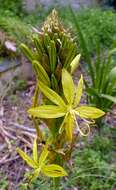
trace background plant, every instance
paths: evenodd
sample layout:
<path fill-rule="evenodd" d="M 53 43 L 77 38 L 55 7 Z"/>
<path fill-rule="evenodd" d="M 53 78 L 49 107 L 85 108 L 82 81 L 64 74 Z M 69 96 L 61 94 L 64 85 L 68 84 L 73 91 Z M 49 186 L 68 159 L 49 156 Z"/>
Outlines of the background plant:
<path fill-rule="evenodd" d="M 115 83 L 116 85 L 115 73 L 115 68 L 116 67 L 112 68 L 112 53 L 115 53 L 115 49 L 110 52 L 106 52 L 106 55 L 104 54 L 101 55 L 101 50 L 100 45 L 101 44 L 97 43 L 97 53 L 96 57 L 93 58 L 90 53 L 84 36 L 77 18 L 76 17 L 72 10 L 71 11 L 71 12 L 74 22 L 76 28 L 79 36 L 80 42 L 80 46 L 82 50 L 82 54 L 87 65 L 86 71 L 87 71 L 91 80 L 91 84 L 89 81 L 85 81 L 86 86 L 86 90 L 88 93 L 89 102 L 97 107 L 101 108 L 104 110 L 108 111 L 116 100 L 115 93 L 116 95 L 116 90 Z"/>
<path fill-rule="evenodd" d="M 115 31 L 116 25 L 116 21 L 115 23 L 116 17 L 116 13 L 112 9 L 108 9 L 100 8 L 101 7 L 95 8 L 86 8 L 80 9 L 77 11 L 75 11 L 75 16 L 77 20 L 82 32 L 88 48 L 88 50 L 91 55 L 95 55 L 96 47 L 96 43 L 100 43 L 101 48 L 103 49 L 107 49 L 115 47 L 116 41 L 116 29 Z M 71 27 L 74 31 L 75 32 L 77 32 L 77 40 L 80 45 L 80 39 L 78 35 L 79 35 L 77 31 L 75 31 L 75 27 L 74 28 L 73 20 L 70 14 L 69 8 L 67 6 L 65 13 L 62 9 L 62 8 L 59 9 L 59 13 L 64 22 L 65 23 Z"/>

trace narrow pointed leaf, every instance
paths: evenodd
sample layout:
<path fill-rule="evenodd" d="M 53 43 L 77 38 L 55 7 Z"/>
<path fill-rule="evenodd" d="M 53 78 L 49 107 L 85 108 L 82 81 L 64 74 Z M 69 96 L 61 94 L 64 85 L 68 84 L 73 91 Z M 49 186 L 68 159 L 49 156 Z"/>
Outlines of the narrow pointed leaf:
<path fill-rule="evenodd" d="M 42 93 L 51 101 L 57 105 L 64 107 L 66 107 L 66 106 L 63 100 L 56 92 L 49 88 L 45 85 L 43 85 L 45 84 L 41 82 L 40 81 L 38 85 Z"/>
<path fill-rule="evenodd" d="M 80 59 L 81 55 L 79 53 L 73 60 L 70 65 L 71 67 L 71 74 L 76 70 L 79 64 Z"/>
<path fill-rule="evenodd" d="M 109 80 L 112 81 L 116 82 L 116 66 L 110 71 L 109 76 Z"/>
<path fill-rule="evenodd" d="M 42 168 L 42 173 L 47 176 L 50 177 L 58 177 L 67 176 L 68 175 L 66 171 L 60 166 L 55 164 L 50 164 L 52 165 L 47 165 Z"/>
<path fill-rule="evenodd" d="M 33 168 L 37 168 L 38 167 L 36 163 L 23 151 L 21 149 L 17 148 L 17 151 L 21 157 L 22 157 L 25 162 L 26 160 L 26 162 L 29 166 Z"/>
<path fill-rule="evenodd" d="M 74 84 L 71 76 L 64 68 L 62 71 L 62 84 L 64 95 L 67 101 L 70 105 L 73 103 L 74 95 Z"/>
<path fill-rule="evenodd" d="M 43 164 L 44 166 L 45 162 L 45 161 L 49 153 L 48 149 L 46 148 L 48 147 L 45 147 L 42 152 L 39 159 L 39 165 L 41 168 Z"/>
<path fill-rule="evenodd" d="M 50 86 L 50 81 L 49 77 L 47 73 L 40 63 L 37 61 L 35 60 L 32 62 L 33 66 L 33 67 L 37 75 L 38 79 L 42 81 L 45 85 Z"/>
<path fill-rule="evenodd" d="M 28 59 L 28 60 L 32 62 L 34 58 L 34 56 L 30 49 L 24 44 L 22 43 L 20 46 L 23 52 Z"/>
<path fill-rule="evenodd" d="M 105 112 L 99 109 L 94 107 L 85 106 L 81 106 L 76 109 L 77 113 L 80 117 L 85 118 L 95 119 L 100 117 L 104 115 L 105 113 Z"/>
<path fill-rule="evenodd" d="M 101 97 L 109 100 L 112 102 L 116 103 L 116 96 L 114 97 L 110 95 L 102 94 L 101 93 Z"/>
<path fill-rule="evenodd" d="M 28 111 L 28 113 L 35 117 L 42 118 L 58 118 L 64 116 L 66 112 L 65 111 L 62 107 L 57 106 L 53 105 L 42 105 L 44 106 L 39 106 L 34 108 L 30 108 Z"/>
<path fill-rule="evenodd" d="M 38 160 L 38 155 L 37 142 L 37 138 L 34 139 L 33 148 L 33 159 L 37 164 Z"/>
<path fill-rule="evenodd" d="M 81 99 L 83 88 L 83 76 L 81 74 L 81 77 L 78 83 L 77 89 L 76 92 L 76 98 L 75 96 L 74 106 L 77 106 L 79 103 Z"/>

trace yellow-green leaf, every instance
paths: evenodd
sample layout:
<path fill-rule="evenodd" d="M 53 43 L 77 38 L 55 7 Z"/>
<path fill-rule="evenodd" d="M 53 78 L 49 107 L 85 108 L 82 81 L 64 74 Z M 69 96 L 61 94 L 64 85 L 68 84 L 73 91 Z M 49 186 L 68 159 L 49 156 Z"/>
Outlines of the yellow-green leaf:
<path fill-rule="evenodd" d="M 34 139 L 33 148 L 33 159 L 35 162 L 36 164 L 38 161 L 38 155 L 37 142 L 37 138 Z"/>
<path fill-rule="evenodd" d="M 46 165 L 43 167 L 42 168 L 42 173 L 47 176 L 50 177 L 58 177 L 67 176 L 68 175 L 66 171 L 60 166 L 55 164 L 50 164 L 52 165 Z"/>
<path fill-rule="evenodd" d="M 46 145 L 42 152 L 39 159 L 39 165 L 41 168 L 43 164 L 44 166 L 45 162 L 45 161 L 49 153 L 48 148 L 47 150 L 47 146 Z"/>
<path fill-rule="evenodd" d="M 43 85 L 45 84 L 41 82 L 40 81 L 38 85 L 42 93 L 51 101 L 57 105 L 61 106 L 62 107 L 66 107 L 66 106 L 62 98 L 54 91 L 45 85 Z"/>
<path fill-rule="evenodd" d="M 35 117 L 44 118 L 58 118 L 64 116 L 66 112 L 66 110 L 64 110 L 64 108 L 58 106 L 52 105 L 42 105 L 44 106 L 39 106 L 34 108 L 30 108 L 28 111 L 28 113 Z"/>
<path fill-rule="evenodd" d="M 99 109 L 94 107 L 85 106 L 81 106 L 76 109 L 77 113 L 80 117 L 85 118 L 95 119 L 100 117 L 104 115 L 105 113 L 105 112 Z"/>
<path fill-rule="evenodd" d="M 77 67 L 78 67 L 81 55 L 79 53 L 72 61 L 70 65 L 71 67 L 71 74 L 74 72 Z"/>
<path fill-rule="evenodd" d="M 38 166 L 26 153 L 19 148 L 17 148 L 17 151 L 21 157 L 22 157 L 25 162 L 26 160 L 26 162 L 29 166 L 33 168 L 37 168 Z"/>
<path fill-rule="evenodd" d="M 78 85 L 76 91 L 76 96 L 74 102 L 74 106 L 77 106 L 79 103 L 81 99 L 83 88 L 83 76 L 81 74 L 81 77 L 78 83 Z"/>
<path fill-rule="evenodd" d="M 50 86 L 50 80 L 47 73 L 43 67 L 38 61 L 34 60 L 32 63 L 32 64 L 37 75 L 39 80 L 41 80 L 45 85 Z"/>
<path fill-rule="evenodd" d="M 74 85 L 71 75 L 66 71 L 68 70 L 64 69 L 62 71 L 62 82 L 63 92 L 65 97 L 67 101 L 70 105 L 73 103 L 74 95 Z"/>
<path fill-rule="evenodd" d="M 23 52 L 28 59 L 28 60 L 32 62 L 34 58 L 34 54 L 33 53 L 26 45 L 22 43 L 20 46 Z"/>

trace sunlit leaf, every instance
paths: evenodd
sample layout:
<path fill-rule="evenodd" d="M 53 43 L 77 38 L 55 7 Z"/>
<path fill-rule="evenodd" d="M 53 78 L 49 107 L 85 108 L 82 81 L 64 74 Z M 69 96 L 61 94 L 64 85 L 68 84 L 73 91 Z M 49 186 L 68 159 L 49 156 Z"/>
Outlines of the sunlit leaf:
<path fill-rule="evenodd" d="M 17 148 L 17 151 L 21 157 L 22 157 L 25 162 L 26 160 L 26 162 L 29 166 L 33 168 L 37 168 L 38 166 L 26 153 L 19 148 Z"/>
<path fill-rule="evenodd" d="M 39 106 L 34 108 L 30 108 L 28 111 L 28 113 L 35 117 L 44 118 L 58 118 L 64 116 L 66 112 L 66 110 L 64 110 L 64 108 L 58 106 L 52 105 L 42 105 L 44 106 Z"/>
<path fill-rule="evenodd" d="M 42 168 L 42 171 L 44 175 L 51 177 L 56 177 L 67 176 L 68 175 L 66 171 L 60 166 L 55 164 L 50 164 L 52 165 L 47 165 Z"/>
<path fill-rule="evenodd" d="M 40 167 L 45 164 L 45 161 L 49 153 L 48 149 L 46 148 L 48 147 L 45 147 L 42 152 L 39 159 L 39 165 Z"/>
<path fill-rule="evenodd" d="M 73 60 L 70 65 L 71 67 L 71 74 L 76 70 L 79 64 L 80 59 L 81 55 L 79 53 Z"/>
<path fill-rule="evenodd" d="M 51 101 L 57 105 L 64 107 L 66 107 L 66 106 L 62 98 L 54 91 L 45 85 L 41 82 L 39 80 L 39 84 L 38 85 L 42 93 Z"/>
<path fill-rule="evenodd" d="M 81 99 L 83 88 L 83 76 L 81 74 L 81 77 L 78 83 L 78 85 L 76 91 L 76 96 L 74 102 L 74 106 L 77 106 L 79 103 Z"/>
<path fill-rule="evenodd" d="M 103 111 L 99 109 L 94 107 L 85 106 L 81 106 L 75 109 L 76 110 L 78 115 L 83 118 L 88 118 L 93 119 L 98 118 L 104 115 L 106 113 L 104 112 Z"/>
<path fill-rule="evenodd" d="M 35 137 L 33 145 L 33 159 L 37 164 L 38 160 L 38 154 L 37 143 L 37 139 Z"/>
<path fill-rule="evenodd" d="M 70 105 L 73 103 L 74 95 L 74 84 L 71 76 L 64 68 L 62 71 L 62 82 L 63 92 L 65 97 L 67 101 Z"/>

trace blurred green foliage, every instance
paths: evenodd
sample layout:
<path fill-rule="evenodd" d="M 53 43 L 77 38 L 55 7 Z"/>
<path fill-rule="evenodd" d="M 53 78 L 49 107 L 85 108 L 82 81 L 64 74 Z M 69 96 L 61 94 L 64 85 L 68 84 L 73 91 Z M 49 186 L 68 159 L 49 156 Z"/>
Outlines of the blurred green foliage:
<path fill-rule="evenodd" d="M 79 23 L 86 40 L 88 47 L 90 53 L 93 55 L 96 48 L 96 43 L 100 41 L 102 48 L 111 48 L 115 46 L 116 46 L 116 13 L 112 9 L 94 8 L 84 8 L 75 12 Z M 7 32 L 18 40 L 23 41 L 29 36 L 31 27 L 35 25 L 37 29 L 38 28 L 45 18 L 51 11 L 51 9 L 54 7 L 50 7 L 46 10 L 43 6 L 39 5 L 37 6 L 36 10 L 30 13 L 30 14 L 26 12 L 23 8 L 19 8 L 21 5 L 21 0 L 18 0 L 16 4 L 15 0 L 10 4 L 5 1 L 1 0 L 4 2 L 0 8 L 0 29 L 1 29 Z M 64 23 L 72 28 L 72 31 L 76 32 L 75 31 L 73 27 L 73 21 L 70 14 L 68 7 L 65 7 L 65 12 L 62 7 L 58 6 L 57 5 L 56 9 L 58 12 Z"/>
<path fill-rule="evenodd" d="M 14 16 L 23 16 L 24 14 L 25 13 L 26 13 L 24 9 L 23 8 L 23 0 L 11 0 L 13 1 L 5 0 L 0 0 L 0 12 L 4 12 L 2 13 L 7 14 Z"/>
<path fill-rule="evenodd" d="M 105 10 L 98 8 L 93 8 L 89 9 L 82 9 L 78 11 L 77 10 L 76 16 L 77 20 L 84 35 L 88 48 L 89 52 L 93 55 L 96 48 L 96 43 L 100 43 L 103 49 L 108 48 L 108 49 L 113 47 L 116 46 L 116 15 L 115 11 L 111 10 Z M 68 19 L 71 20 L 71 26 L 73 22 L 70 17 L 67 19 L 66 17 L 65 20 Z M 78 37 L 77 35 L 77 39 L 78 41 Z M 67 14 L 69 15 L 69 13 Z"/>

